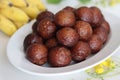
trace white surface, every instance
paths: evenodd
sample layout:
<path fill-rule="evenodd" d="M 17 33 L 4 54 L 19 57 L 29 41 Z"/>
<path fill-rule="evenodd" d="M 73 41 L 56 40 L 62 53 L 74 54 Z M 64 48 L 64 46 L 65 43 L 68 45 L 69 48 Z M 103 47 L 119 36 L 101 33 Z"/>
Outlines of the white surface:
<path fill-rule="evenodd" d="M 119 24 L 120 19 L 115 16 L 112 15 L 106 12 L 103 12 L 103 14 L 108 22 L 110 23 L 111 29 L 111 33 L 110 37 L 104 47 L 95 55 L 82 62 L 72 65 L 64 67 L 56 68 L 52 68 L 47 66 L 47 65 L 44 67 L 38 66 L 34 64 L 33 64 L 30 62 L 25 58 L 25 54 L 23 50 L 23 43 L 24 39 L 26 36 L 27 35 L 32 32 L 32 28 L 31 27 L 34 22 L 34 21 L 31 22 L 27 24 L 17 31 L 11 38 L 8 44 L 7 48 L 7 52 L 8 58 L 13 65 L 17 68 L 23 71 L 34 75 L 45 76 L 50 76 L 63 75 L 77 73 L 81 71 L 85 70 L 92 67 L 101 62 L 107 58 L 113 55 L 117 50 L 120 44 L 120 38 L 117 38 L 119 37 L 115 35 L 120 35 L 120 27 L 116 27 L 119 26 L 120 26 L 120 22 Z"/>
<path fill-rule="evenodd" d="M 86 78 L 89 76 L 87 75 L 83 72 L 80 72 L 76 74 L 74 74 L 67 76 L 63 76 L 57 77 L 59 76 L 49 78 L 45 77 L 36 76 L 27 74 L 17 69 L 10 64 L 7 58 L 6 53 L 6 47 L 9 40 L 9 38 L 7 36 L 0 32 L 0 80 L 87 80 Z M 103 10 L 105 10 L 119 17 L 120 17 L 120 5 L 119 5 L 117 6 L 116 6 L 112 8 L 103 8 Z M 110 78 L 104 80 L 120 80 L 120 75 Z M 114 55 L 120 56 L 119 53 L 120 55 L 120 50 Z M 70 0 L 73 1 L 74 4 L 74 1 L 75 0 Z M 67 5 L 69 5 L 68 3 Z M 76 5 L 72 5 L 74 6 Z M 50 8 L 49 6 L 48 8 Z M 120 27 L 119 25 L 118 27 Z"/>

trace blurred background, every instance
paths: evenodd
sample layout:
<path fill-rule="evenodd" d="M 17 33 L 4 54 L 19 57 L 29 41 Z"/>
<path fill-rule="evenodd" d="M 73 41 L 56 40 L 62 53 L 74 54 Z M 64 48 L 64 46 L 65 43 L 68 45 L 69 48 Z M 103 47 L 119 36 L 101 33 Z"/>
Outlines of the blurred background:
<path fill-rule="evenodd" d="M 57 7 L 59 7 L 59 9 L 61 9 L 66 6 L 68 6 L 77 7 L 75 8 L 82 6 L 96 6 L 100 8 L 102 9 L 100 10 L 104 10 L 109 12 L 120 17 L 119 13 L 120 11 L 120 0 L 42 0 L 42 1 L 46 6 L 48 10 L 52 10 L 53 12 L 57 12 L 58 11 Z"/>

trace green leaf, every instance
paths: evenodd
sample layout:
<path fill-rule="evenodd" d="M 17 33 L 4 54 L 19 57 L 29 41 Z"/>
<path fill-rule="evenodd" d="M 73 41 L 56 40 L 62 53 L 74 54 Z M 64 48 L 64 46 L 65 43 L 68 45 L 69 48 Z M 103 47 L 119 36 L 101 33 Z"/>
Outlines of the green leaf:
<path fill-rule="evenodd" d="M 48 3 L 53 4 L 57 4 L 61 2 L 63 0 L 47 0 Z"/>
<path fill-rule="evenodd" d="M 85 4 L 90 2 L 92 0 L 79 0 L 81 3 Z"/>

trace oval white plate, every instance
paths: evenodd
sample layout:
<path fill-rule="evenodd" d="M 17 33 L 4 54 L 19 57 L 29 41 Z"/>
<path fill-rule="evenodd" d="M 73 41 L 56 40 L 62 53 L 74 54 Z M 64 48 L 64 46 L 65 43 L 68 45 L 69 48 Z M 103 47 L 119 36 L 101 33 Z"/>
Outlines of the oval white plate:
<path fill-rule="evenodd" d="M 118 50 L 120 42 L 120 37 L 119 39 L 120 33 L 120 19 L 115 16 L 112 15 L 108 13 L 105 12 L 103 13 L 105 17 L 110 24 L 111 28 L 111 32 L 109 40 L 107 42 L 100 52 L 99 52 L 95 55 L 82 62 L 72 65 L 64 67 L 58 68 L 52 68 L 48 67 L 38 66 L 34 64 L 33 64 L 30 62 L 25 58 L 25 54 L 23 50 L 23 41 L 26 35 L 32 32 L 31 27 L 34 22 L 34 21 L 31 22 L 27 24 L 17 31 L 11 38 L 8 44 L 7 49 L 7 54 L 8 58 L 12 65 L 13 65 L 20 70 L 22 70 L 23 71 L 34 75 L 49 76 L 63 75 L 68 74 L 79 72 L 83 70 L 87 69 L 94 66 L 111 56 Z"/>

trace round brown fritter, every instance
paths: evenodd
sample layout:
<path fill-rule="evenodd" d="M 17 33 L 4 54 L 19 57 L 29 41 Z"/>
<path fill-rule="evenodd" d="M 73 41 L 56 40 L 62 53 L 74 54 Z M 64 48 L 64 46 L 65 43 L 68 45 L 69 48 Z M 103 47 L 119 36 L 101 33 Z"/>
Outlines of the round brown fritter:
<path fill-rule="evenodd" d="M 46 10 L 46 11 L 41 12 L 37 17 L 37 19 L 36 17 L 37 21 L 40 21 L 44 19 L 44 18 L 48 18 L 52 21 L 54 21 L 54 14 L 51 12 Z"/>
<path fill-rule="evenodd" d="M 64 27 L 68 26 L 66 27 L 70 27 L 74 25 L 75 23 L 75 16 L 73 12 L 69 10 L 62 10 L 58 12 L 55 14 L 55 23 L 60 26 Z"/>
<path fill-rule="evenodd" d="M 88 7 L 83 7 L 85 6 L 79 8 L 75 11 L 76 15 L 76 18 L 77 16 L 79 20 L 85 21 L 89 23 L 91 23 L 93 20 L 93 15 L 91 11 Z"/>
<path fill-rule="evenodd" d="M 98 35 L 102 41 L 102 43 L 105 43 L 107 41 L 108 35 L 106 31 L 103 27 L 98 27 L 94 29 L 94 33 Z"/>
<path fill-rule="evenodd" d="M 42 65 L 46 63 L 47 61 L 48 50 L 47 50 L 46 46 L 42 45 L 44 44 L 39 44 L 35 43 L 35 44 L 30 45 L 27 50 L 26 53 L 28 54 L 26 56 L 29 61 L 33 63 L 38 65 Z"/>
<path fill-rule="evenodd" d="M 72 11 L 74 12 L 75 10 L 76 9 L 70 6 L 66 6 L 63 10 L 67 10 Z"/>
<path fill-rule="evenodd" d="M 89 39 L 92 35 L 93 32 L 92 29 L 91 25 L 89 23 L 82 21 L 77 21 L 74 27 L 77 32 L 78 32 L 80 39 L 80 40 L 84 40 L 85 41 L 89 40 Z"/>
<path fill-rule="evenodd" d="M 32 31 L 36 33 L 37 33 L 37 28 L 39 21 L 38 23 L 37 21 L 33 23 L 32 27 Z"/>
<path fill-rule="evenodd" d="M 80 62 L 84 60 L 90 55 L 91 51 L 89 44 L 87 42 L 79 41 L 74 47 L 73 45 L 72 52 L 72 59 L 76 62 Z"/>
<path fill-rule="evenodd" d="M 99 8 L 95 7 L 90 7 L 90 11 L 91 10 L 93 15 L 92 26 L 94 27 L 98 27 L 101 23 L 103 19 L 102 13 L 101 12 Z"/>
<path fill-rule="evenodd" d="M 48 19 L 46 18 L 42 20 L 41 20 L 39 24 L 38 23 L 37 31 L 39 35 L 45 39 L 47 39 L 51 38 L 54 34 L 56 30 L 56 25 Z"/>
<path fill-rule="evenodd" d="M 88 43 L 89 43 L 91 50 L 93 54 L 97 53 L 102 47 L 103 43 L 102 45 L 102 41 L 98 35 L 94 34 L 93 34 Z"/>
<path fill-rule="evenodd" d="M 61 67 L 69 65 L 71 62 L 71 54 L 70 50 L 66 49 L 68 48 L 62 47 L 56 47 L 52 49 L 51 49 L 50 53 L 48 55 L 48 62 L 49 62 L 51 66 L 57 67 Z"/>
<path fill-rule="evenodd" d="M 68 47 L 71 47 L 77 43 L 79 39 L 79 34 L 73 29 L 69 27 L 65 27 L 65 28 L 60 29 L 57 33 L 56 35 L 59 42 L 60 43 Z"/>
<path fill-rule="evenodd" d="M 28 34 L 25 38 L 23 43 L 24 49 L 25 52 L 26 50 L 31 44 L 36 43 L 42 44 L 43 42 L 42 38 L 36 34 L 35 33 L 32 33 Z"/>
<path fill-rule="evenodd" d="M 102 26 L 109 35 L 110 32 L 110 27 L 109 23 L 105 20 L 103 20 L 100 26 L 101 28 Z"/>
<path fill-rule="evenodd" d="M 55 37 L 48 39 L 45 44 L 49 49 L 50 49 L 57 46 L 58 44 L 58 43 Z"/>

